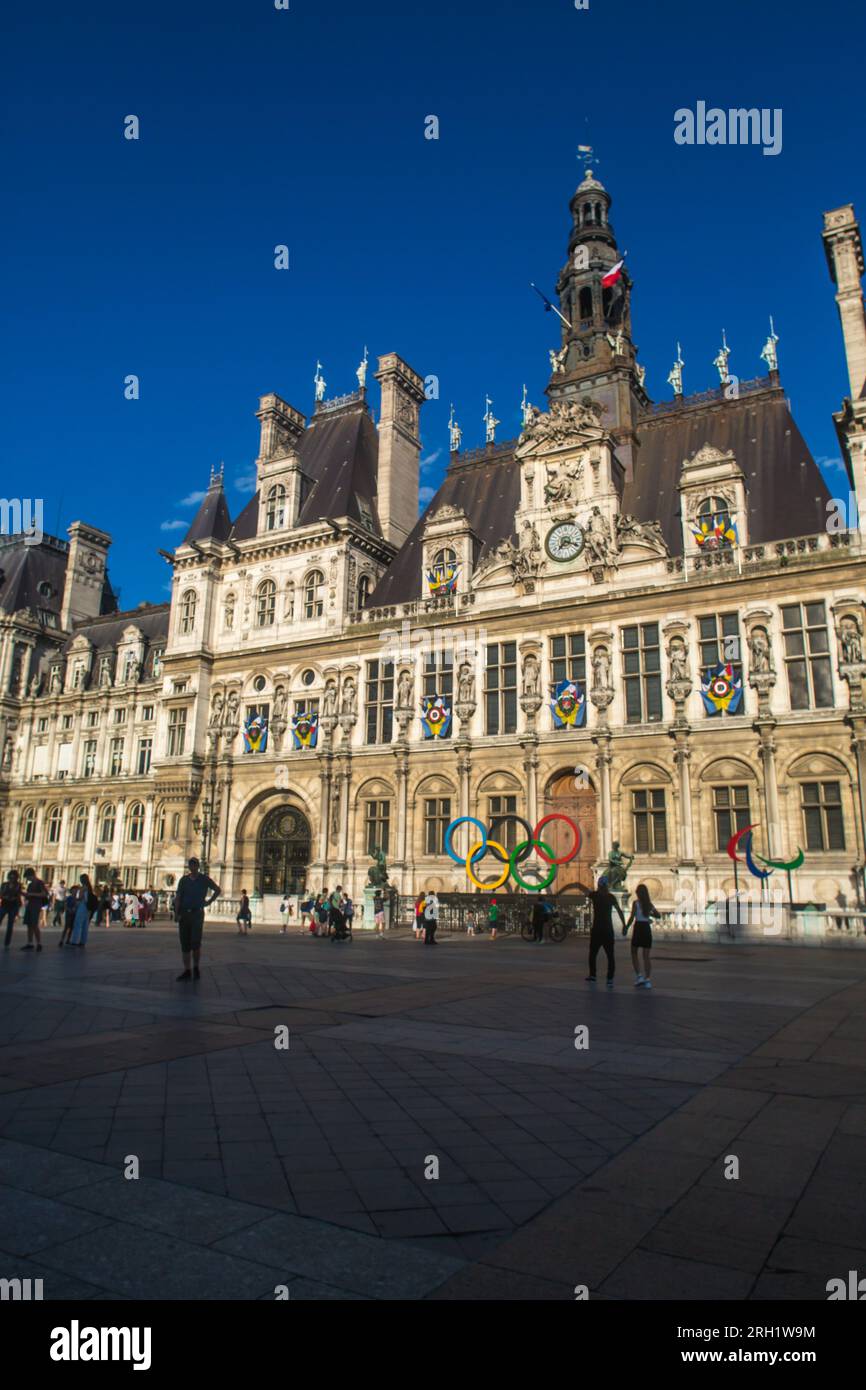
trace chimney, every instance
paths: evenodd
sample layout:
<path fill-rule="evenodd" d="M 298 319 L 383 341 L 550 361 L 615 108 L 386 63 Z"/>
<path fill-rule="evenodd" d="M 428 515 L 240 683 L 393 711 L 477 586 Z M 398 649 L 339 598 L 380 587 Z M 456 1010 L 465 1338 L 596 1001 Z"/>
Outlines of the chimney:
<path fill-rule="evenodd" d="M 861 397 L 866 383 L 866 324 L 861 279 L 864 269 L 863 251 L 859 228 L 852 205 L 847 205 L 824 214 L 823 239 L 831 276 L 837 288 L 836 299 L 839 311 L 849 375 L 851 400 L 856 401 Z"/>
<path fill-rule="evenodd" d="M 111 535 L 76 520 L 68 527 L 69 546 L 60 619 L 61 627 L 68 632 L 75 623 L 100 616 L 106 574 L 106 560 L 111 541 Z"/>
<path fill-rule="evenodd" d="M 303 500 L 305 476 L 302 471 L 298 452 L 306 427 L 305 417 L 274 392 L 260 397 L 260 407 L 256 413 L 261 425 L 260 447 L 256 465 L 259 500 L 259 515 L 258 532 L 295 526 Z M 273 489 L 283 487 L 284 502 L 281 507 L 270 500 Z"/>
<path fill-rule="evenodd" d="M 379 368 L 375 376 L 381 387 L 380 419 L 379 424 L 377 504 L 380 523 L 386 540 L 398 547 L 404 542 L 418 519 L 420 462 L 419 409 L 425 398 L 423 379 L 398 356 L 392 352 L 379 358 Z"/>

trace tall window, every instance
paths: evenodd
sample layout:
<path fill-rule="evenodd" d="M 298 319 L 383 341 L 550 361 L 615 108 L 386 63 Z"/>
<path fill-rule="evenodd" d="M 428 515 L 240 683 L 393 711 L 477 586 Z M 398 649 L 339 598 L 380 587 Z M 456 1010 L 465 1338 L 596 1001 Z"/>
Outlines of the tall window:
<path fill-rule="evenodd" d="M 666 854 L 668 847 L 666 816 L 665 793 L 663 788 L 634 790 L 632 794 L 632 806 L 635 854 Z"/>
<path fill-rule="evenodd" d="M 182 595 L 180 614 L 180 630 L 182 635 L 189 635 L 194 631 L 197 599 L 194 591 L 188 590 Z"/>
<path fill-rule="evenodd" d="M 187 717 L 187 710 L 183 708 L 174 708 L 169 711 L 168 736 L 168 743 L 167 748 L 168 756 L 181 756 L 184 752 Z"/>
<path fill-rule="evenodd" d="M 117 708 L 114 712 L 114 720 L 115 724 L 122 724 L 126 722 L 127 716 L 127 710 L 124 708 Z"/>
<path fill-rule="evenodd" d="M 451 704 L 453 692 L 453 656 L 451 652 L 429 653 L 424 662 L 422 681 L 422 691 L 424 696 L 429 697 L 439 694 Z M 446 738 L 452 735 L 450 726 Z"/>
<path fill-rule="evenodd" d="M 705 683 L 711 671 L 721 663 L 729 663 L 736 678 L 742 680 L 742 658 L 739 619 L 736 612 L 699 617 L 700 661 L 701 678 Z M 736 712 L 743 713 L 744 695 Z"/>
<path fill-rule="evenodd" d="M 258 627 L 265 627 L 273 625 L 275 618 L 276 592 L 276 583 L 272 580 L 266 580 L 259 587 L 257 592 L 256 623 Z"/>
<path fill-rule="evenodd" d="M 84 680 L 84 663 L 79 661 L 75 663 L 73 670 L 72 690 L 78 690 L 83 688 Z"/>
<path fill-rule="evenodd" d="M 35 838 L 36 812 L 33 808 L 28 808 L 24 813 L 21 825 L 21 840 L 22 844 L 29 845 L 33 843 Z"/>
<path fill-rule="evenodd" d="M 802 807 L 805 826 L 807 848 L 812 851 L 845 850 L 845 838 L 839 782 L 811 782 L 801 784 Z"/>
<path fill-rule="evenodd" d="M 97 740 L 86 740 L 83 747 L 82 774 L 83 778 L 89 778 L 94 776 L 96 767 L 97 747 Z"/>
<path fill-rule="evenodd" d="M 791 710 L 833 707 L 833 695 L 825 605 L 823 601 L 811 603 L 782 606 L 783 637 Z"/>
<path fill-rule="evenodd" d="M 111 843 L 114 838 L 116 823 L 116 807 L 110 803 L 103 806 L 100 815 L 98 837 L 100 844 Z"/>
<path fill-rule="evenodd" d="M 145 811 L 142 802 L 134 802 L 129 811 L 127 827 L 127 838 L 129 843 L 141 843 L 143 838 Z"/>
<path fill-rule="evenodd" d="M 750 822 L 749 793 L 749 785 L 735 785 L 713 787 L 713 798 L 716 829 L 716 848 L 718 853 L 724 853 L 731 837 L 736 831 L 744 829 Z"/>
<path fill-rule="evenodd" d="M 98 727 L 99 723 L 99 711 L 88 711 L 86 721 L 88 729 Z"/>
<path fill-rule="evenodd" d="M 118 737 L 111 740 L 110 749 L 110 776 L 115 777 L 121 774 L 122 768 L 124 744 L 123 738 Z"/>
<path fill-rule="evenodd" d="M 160 675 L 162 667 L 163 648 L 154 648 L 152 662 L 152 679 L 158 679 Z"/>
<path fill-rule="evenodd" d="M 74 844 L 83 844 L 86 839 L 88 816 L 87 808 L 84 804 L 80 804 L 73 810 L 71 839 Z"/>
<path fill-rule="evenodd" d="M 444 839 L 446 829 L 451 819 L 451 803 L 449 798 L 424 798 L 424 834 L 425 854 L 431 856 L 445 854 Z"/>
<path fill-rule="evenodd" d="M 661 672 L 658 623 L 629 626 L 622 629 L 623 667 L 626 701 L 626 719 L 628 723 L 635 724 L 661 721 L 662 715 Z"/>
<path fill-rule="evenodd" d="M 285 524 L 285 512 L 286 494 L 285 487 L 281 484 L 275 484 L 267 494 L 266 521 L 266 527 L 268 531 L 282 528 Z"/>
<path fill-rule="evenodd" d="M 571 680 L 585 683 L 586 673 L 585 637 L 582 632 L 552 637 L 550 641 L 550 652 L 552 684 L 556 685 L 563 680 Z"/>
<path fill-rule="evenodd" d="M 47 826 L 47 843 L 54 845 L 59 843 L 62 823 L 62 810 L 59 806 L 55 806 L 51 810 L 48 817 Z"/>
<path fill-rule="evenodd" d="M 367 661 L 366 698 L 366 740 L 368 744 L 390 743 L 392 739 L 393 719 L 394 672 L 393 663 L 376 660 Z"/>
<path fill-rule="evenodd" d="M 512 822 L 497 824 L 497 818 L 507 815 L 513 815 L 517 813 L 517 795 L 496 795 L 488 797 L 488 824 L 490 828 L 491 837 L 503 845 L 509 852 L 515 848 L 518 842 L 518 827 Z M 521 839 L 526 839 L 525 834 L 521 832 Z"/>
<path fill-rule="evenodd" d="M 390 840 L 390 802 L 386 800 L 371 800 L 366 802 L 365 811 L 365 848 L 367 855 L 372 856 L 377 848 L 387 854 Z"/>
<path fill-rule="evenodd" d="M 457 556 L 454 550 L 449 548 L 445 548 L 440 550 L 434 555 L 431 568 L 433 573 L 439 581 L 443 580 L 449 572 L 453 570 L 456 565 Z"/>
<path fill-rule="evenodd" d="M 166 834 L 166 810 L 164 806 L 160 806 L 156 816 L 155 839 L 157 843 L 164 843 Z"/>
<path fill-rule="evenodd" d="M 703 500 L 697 509 L 697 517 L 699 522 L 707 521 L 711 533 L 716 526 L 721 525 L 723 531 L 729 530 L 731 520 L 731 516 L 729 504 L 723 497 L 711 496 Z M 710 543 L 721 548 L 730 546 L 729 540 L 716 539 Z"/>
<path fill-rule="evenodd" d="M 485 689 L 486 733 L 491 734 L 515 732 L 517 725 L 517 663 L 515 642 L 507 642 L 486 645 Z"/>
<path fill-rule="evenodd" d="M 152 756 L 152 745 L 153 741 L 151 737 L 140 738 L 138 742 L 137 767 L 137 771 L 138 775 L 145 775 L 150 772 Z"/>
<path fill-rule="evenodd" d="M 307 577 L 304 583 L 304 616 L 309 619 L 322 616 L 324 605 L 323 597 L 324 577 L 321 571 L 314 570 Z"/>
<path fill-rule="evenodd" d="M 369 598 L 371 586 L 370 576 L 365 574 L 361 576 L 358 583 L 357 598 L 357 606 L 359 610 L 364 608 Z"/>

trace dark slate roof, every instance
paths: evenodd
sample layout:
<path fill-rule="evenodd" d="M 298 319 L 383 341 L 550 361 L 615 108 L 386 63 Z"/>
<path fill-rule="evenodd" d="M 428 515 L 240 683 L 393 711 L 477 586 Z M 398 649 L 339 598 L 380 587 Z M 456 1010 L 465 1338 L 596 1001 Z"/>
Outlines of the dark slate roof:
<path fill-rule="evenodd" d="M 222 485 L 221 474 L 210 485 L 187 533 L 183 543 L 198 542 L 208 539 L 223 541 L 227 540 L 231 533 L 232 525 L 228 507 Z"/>
<path fill-rule="evenodd" d="M 330 414 L 314 415 L 301 440 L 298 451 L 301 467 L 309 481 L 305 486 L 297 526 L 304 526 L 322 519 L 347 516 L 381 536 L 376 503 L 378 444 L 377 432 L 364 403 L 359 401 Z M 256 534 L 258 511 L 258 492 L 246 505 L 235 521 L 232 536 L 235 540 L 249 539 Z"/>
<path fill-rule="evenodd" d="M 0 541 L 0 570 L 2 574 L 0 585 L 0 609 L 10 614 L 25 608 L 49 612 L 59 616 L 61 610 L 69 548 L 68 542 L 46 535 L 38 545 L 28 545 L 18 537 Z M 116 609 L 116 599 L 106 572 L 101 600 L 101 611 L 108 614 Z M 41 584 L 50 585 L 51 592 L 43 594 L 38 590 Z"/>
<path fill-rule="evenodd" d="M 520 503 L 520 469 L 513 452 L 514 440 L 509 447 L 500 446 L 469 462 L 462 462 L 460 455 L 452 462 L 440 487 L 372 594 L 367 606 L 374 607 L 418 599 L 422 592 L 422 552 L 423 532 L 426 519 L 447 503 L 463 510 L 481 544 L 476 560 L 514 533 L 514 514 Z"/>
<path fill-rule="evenodd" d="M 65 650 L 74 638 L 83 635 L 99 650 L 113 649 L 122 639 L 124 631 L 129 626 L 136 626 L 145 638 L 148 648 L 166 641 L 168 632 L 170 609 L 169 603 L 156 605 L 145 603 L 136 608 L 78 624 L 65 644 Z"/>
<path fill-rule="evenodd" d="M 782 388 L 770 386 L 763 390 L 718 403 L 690 405 L 688 396 L 680 409 L 644 418 L 637 421 L 638 442 L 633 480 L 626 483 L 621 509 L 643 521 L 658 520 L 673 555 L 683 552 L 678 485 L 683 461 L 692 457 L 705 443 L 733 456 L 745 476 L 748 512 L 748 538 L 751 545 L 818 533 L 825 528 L 829 491 L 813 458 L 792 417 Z"/>

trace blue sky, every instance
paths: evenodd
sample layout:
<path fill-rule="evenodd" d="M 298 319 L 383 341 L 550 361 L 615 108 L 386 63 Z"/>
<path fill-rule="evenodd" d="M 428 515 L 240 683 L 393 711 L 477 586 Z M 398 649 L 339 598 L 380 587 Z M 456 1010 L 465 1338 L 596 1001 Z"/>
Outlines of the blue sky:
<path fill-rule="evenodd" d="M 862 93 L 839 72 L 840 55 L 863 49 L 864 20 L 847 0 L 734 1 L 722 7 L 592 0 L 586 12 L 567 0 L 490 4 L 293 0 L 287 13 L 268 0 L 72 5 L 51 0 L 4 17 L 0 144 L 3 180 L 2 493 L 44 498 L 47 531 L 83 518 L 113 533 L 110 572 L 125 606 L 164 599 L 169 572 L 156 551 L 177 544 L 202 489 L 213 465 L 224 459 L 232 515 L 247 501 L 257 446 L 257 397 L 274 390 L 309 415 L 317 356 L 332 396 L 353 389 L 359 356 L 397 350 L 420 373 L 439 377 L 441 397 L 423 407 L 424 486 L 434 488 L 447 460 L 447 411 L 453 399 L 468 448 L 483 442 L 484 392 L 492 396 L 502 439 L 518 433 L 521 386 L 540 404 L 557 327 L 527 286 L 533 279 L 550 294 L 564 257 L 579 143 L 594 144 L 633 281 L 633 325 L 652 396 L 664 399 L 677 339 L 684 345 L 686 392 L 717 384 L 712 362 L 726 328 L 733 372 L 744 379 L 759 374 L 769 312 L 776 317 L 782 377 L 801 429 L 836 492 L 845 493 L 830 414 L 848 391 L 838 318 L 820 239 L 822 211 L 850 201 L 866 217 Z M 673 139 L 675 109 L 697 103 L 783 109 L 783 152 L 766 158 L 758 147 L 678 146 Z M 424 140 L 424 120 L 432 113 L 441 121 L 439 141 Z M 140 376 L 140 400 L 124 400 L 124 377 Z M 290 270 L 274 270 L 275 245 L 289 246 Z M 140 140 L 122 138 L 129 113 L 141 119 Z"/>

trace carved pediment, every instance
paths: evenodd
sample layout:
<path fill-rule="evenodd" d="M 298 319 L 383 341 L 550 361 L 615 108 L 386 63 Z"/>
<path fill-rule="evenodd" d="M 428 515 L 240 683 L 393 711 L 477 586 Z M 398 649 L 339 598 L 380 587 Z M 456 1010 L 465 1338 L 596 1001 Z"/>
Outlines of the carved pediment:
<path fill-rule="evenodd" d="M 604 433 L 600 421 L 605 408 L 595 401 L 569 402 L 554 400 L 548 413 L 543 413 L 535 407 L 530 407 L 530 418 L 519 438 L 518 453 L 523 454 L 532 451 L 553 449 L 600 439 Z"/>

